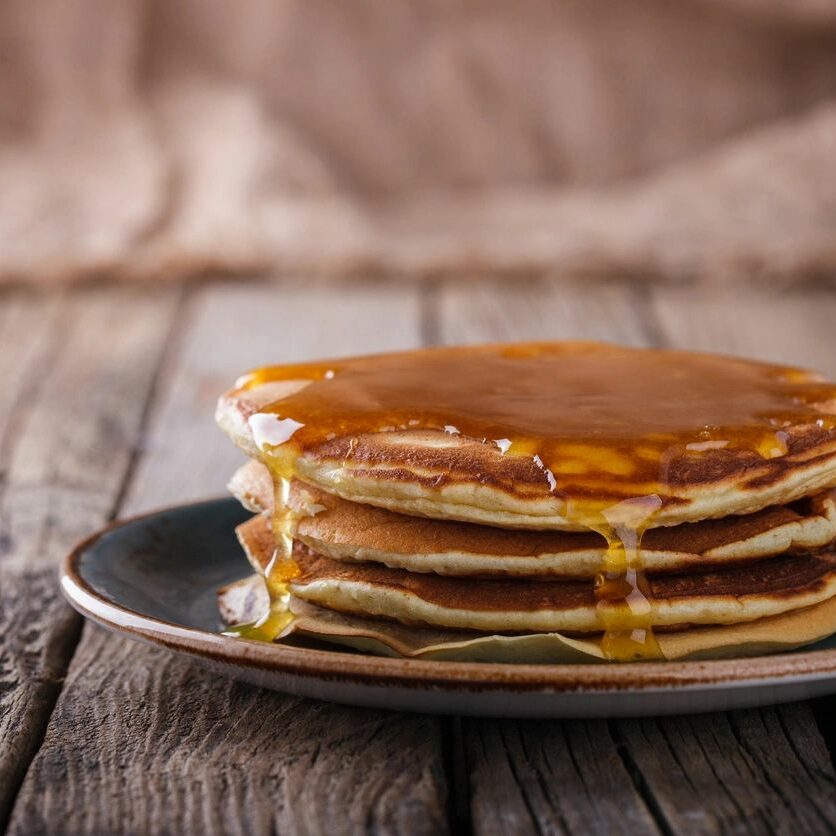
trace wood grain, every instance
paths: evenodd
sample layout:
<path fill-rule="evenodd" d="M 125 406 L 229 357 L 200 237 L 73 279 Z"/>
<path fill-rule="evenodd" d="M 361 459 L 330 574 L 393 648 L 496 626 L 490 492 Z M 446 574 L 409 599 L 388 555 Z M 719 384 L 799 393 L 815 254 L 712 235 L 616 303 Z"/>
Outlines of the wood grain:
<path fill-rule="evenodd" d="M 656 289 L 652 292 L 651 307 L 664 340 L 672 346 L 747 356 L 769 361 L 813 367 L 836 378 L 836 291 L 818 288 L 790 289 L 783 292 L 768 288 L 743 286 L 730 288 Z"/>
<path fill-rule="evenodd" d="M 76 541 L 109 519 L 131 461 L 145 400 L 176 303 L 177 292 L 142 292 L 99 288 L 78 292 L 67 298 L 57 295 L 4 297 L 0 322 L 0 487 L 0 825 L 4 822 L 26 769 L 41 740 L 82 623 L 59 596 L 56 581 L 57 562 Z"/>
<path fill-rule="evenodd" d="M 667 832 L 703 834 L 750 833 L 832 833 L 836 819 L 836 781 L 824 743 L 808 706 L 797 704 L 724 714 L 720 713 L 658 720 L 620 721 L 614 731 L 630 764 Z"/>
<path fill-rule="evenodd" d="M 579 722 L 465 720 L 465 761 L 469 764 L 472 816 L 475 833 L 490 836 L 512 833 L 597 834 L 659 832 L 649 811 L 633 784 L 605 721 Z"/>
<path fill-rule="evenodd" d="M 602 340 L 632 345 L 646 345 L 652 338 L 644 308 L 639 303 L 641 293 L 630 285 L 522 281 L 513 283 L 482 282 L 470 284 L 451 284 L 443 286 L 438 294 L 439 340 L 447 344 L 455 343 L 563 339 Z"/>
<path fill-rule="evenodd" d="M 43 641 L 39 629 L 45 626 L 43 614 L 35 612 L 34 630 L 27 623 L 27 607 L 21 602 L 23 573 L 11 571 L 5 564 L 12 557 L 13 545 L 5 514 L 0 510 L 0 827 L 6 819 L 15 793 L 36 747 L 57 692 L 70 652 L 68 648 Z M 37 370 L 47 362 L 51 343 L 50 334 L 58 320 L 59 294 L 37 296 L 8 291 L 0 296 L 0 509 L 6 503 L 9 462 L 16 428 L 24 418 L 29 401 L 37 390 Z M 37 584 L 29 583 L 28 598 L 34 601 L 48 600 L 54 590 L 44 588 L 44 575 L 32 572 Z M 77 634 L 78 629 L 65 618 L 61 621 L 67 633 Z"/>
<path fill-rule="evenodd" d="M 75 833 L 130 832 L 153 833 L 348 833 L 445 832 L 447 797 L 439 719 L 359 710 L 281 695 L 217 677 L 184 660 L 104 633 L 87 625 L 43 745 L 26 778 L 11 821 L 11 834 L 65 829 Z M 241 458 L 210 420 L 216 396 L 248 367 L 262 363 L 409 346 L 419 341 L 420 310 L 417 290 L 359 284 L 335 306 L 332 292 L 320 286 L 263 286 L 205 286 L 190 300 L 170 364 L 164 369 L 151 412 L 148 437 L 124 510 L 128 514 L 167 502 L 218 492 Z"/>
<path fill-rule="evenodd" d="M 214 676 L 165 652 L 152 650 L 87 627 L 43 746 L 28 775 L 11 821 L 10 834 L 45 832 L 175 834 L 437 833 L 445 830 L 443 790 L 437 720 L 342 707 L 278 694 Z"/>

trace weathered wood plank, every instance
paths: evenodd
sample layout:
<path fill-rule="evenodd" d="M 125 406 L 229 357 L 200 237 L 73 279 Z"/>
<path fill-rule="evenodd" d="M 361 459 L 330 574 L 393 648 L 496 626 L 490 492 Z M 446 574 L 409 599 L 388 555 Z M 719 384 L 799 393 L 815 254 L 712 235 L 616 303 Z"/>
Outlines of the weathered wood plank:
<path fill-rule="evenodd" d="M 652 312 L 659 319 L 659 328 L 665 340 L 674 346 L 746 356 L 764 360 L 812 367 L 836 377 L 836 291 L 811 288 L 780 290 L 748 286 L 728 288 L 654 289 L 651 299 Z"/>
<path fill-rule="evenodd" d="M 87 626 L 43 745 L 24 784 L 10 824 L 10 833 L 199 833 L 203 834 L 316 833 L 435 833 L 445 831 L 437 720 L 347 708 L 282 695 L 214 676 L 167 653 L 151 650 Z"/>
<path fill-rule="evenodd" d="M 833 833 L 836 816 L 836 781 L 824 743 L 807 704 L 796 704 L 756 710 L 653 720 L 622 721 L 617 724 L 615 733 L 639 781 L 643 784 L 668 832 L 704 834 L 745 833 Z"/>
<path fill-rule="evenodd" d="M 87 625 L 44 742 L 22 788 L 11 822 L 12 834 L 64 828 L 78 834 L 124 830 L 151 833 L 443 832 L 446 828 L 446 791 L 439 720 L 361 710 L 294 698 L 222 679 L 174 656 L 105 634 Z M 189 305 L 187 324 L 153 408 L 146 447 L 128 495 L 126 513 L 219 490 L 241 458 L 211 422 L 214 399 L 243 369 L 259 363 L 409 346 L 419 341 L 418 290 L 366 284 L 336 291 L 333 286 L 236 286 L 203 287 Z"/>
<path fill-rule="evenodd" d="M 61 673 L 61 650 L 56 648 L 58 660 L 49 652 L 51 647 L 36 649 L 38 637 L 20 638 L 22 648 L 32 643 L 29 651 L 12 650 L 10 646 L 14 633 L 13 614 L 22 610 L 17 600 L 22 594 L 3 567 L 3 559 L 12 549 L 0 514 L 0 828 L 6 819 L 11 802 L 34 751 L 37 735 L 33 733 L 41 717 L 47 714 L 55 698 Z M 37 388 L 38 370 L 47 362 L 51 333 L 56 321 L 60 294 L 36 295 L 13 291 L 0 294 L 0 498 L 3 494 L 14 433 L 13 428 L 22 418 L 28 400 Z M 20 671 L 23 660 L 31 660 L 28 671 Z M 44 590 L 34 590 L 34 597 L 44 597 Z"/>
<path fill-rule="evenodd" d="M 490 282 L 442 285 L 439 294 L 439 340 L 445 343 L 563 339 L 605 340 L 631 345 L 645 345 L 652 337 L 644 314 L 645 308 L 639 305 L 639 292 L 628 285 L 603 284 L 592 287 L 583 283 L 562 283 L 542 281 L 520 281 L 512 284 Z"/>
<path fill-rule="evenodd" d="M 68 296 L 5 297 L 0 322 L 0 475 L 0 755 L 0 827 L 4 822 L 24 774 L 41 739 L 79 632 L 81 621 L 59 597 L 55 575 L 57 560 L 82 536 L 108 520 L 130 463 L 144 404 L 178 296 L 170 290 L 155 292 L 96 288 Z"/>
<path fill-rule="evenodd" d="M 25 395 L 38 387 L 40 380 L 38 369 L 46 363 L 60 309 L 62 294 L 58 292 L 35 294 L 18 291 L 7 291 L 0 295 L 0 467 L 4 471 L 7 465 L 12 436 L 11 427 L 13 416 L 25 407 Z"/>
<path fill-rule="evenodd" d="M 654 819 L 634 785 L 605 722 L 498 722 L 462 719 L 465 768 L 470 791 L 470 813 L 475 834 L 544 833 L 658 833 Z M 544 339 L 601 339 L 640 345 L 652 342 L 652 325 L 641 316 L 641 297 L 630 285 L 597 287 L 594 293 L 582 285 L 529 282 L 516 284 L 442 287 L 439 300 L 440 320 L 439 336 L 443 342 L 504 341 Z"/>
<path fill-rule="evenodd" d="M 836 828 L 836 780 L 824 740 L 808 707 L 796 705 L 690 718 L 620 722 L 613 726 L 630 762 L 634 763 L 646 794 L 669 829 L 700 833 L 831 832 Z M 811 366 L 836 374 L 833 349 L 836 345 L 836 293 L 811 290 L 780 292 L 739 288 L 712 292 L 701 289 L 654 290 L 651 300 L 657 332 L 666 344 L 676 347 L 701 349 Z"/>
<path fill-rule="evenodd" d="M 181 335 L 174 361 L 164 370 L 136 475 L 129 488 L 122 514 L 139 513 L 162 505 L 222 494 L 229 478 L 244 458 L 216 427 L 213 416 L 216 399 L 245 371 L 259 365 L 370 351 L 413 348 L 421 342 L 417 289 L 378 283 L 353 283 L 345 287 L 308 282 L 304 284 L 260 285 L 223 284 L 210 286 L 190 300 L 185 319 L 188 332 Z"/>
<path fill-rule="evenodd" d="M 659 832 L 650 813 L 635 788 L 605 721 L 585 722 L 527 722 L 478 720 L 465 722 L 465 759 L 469 767 L 472 818 L 475 833 L 489 836 L 513 833 L 598 834 L 624 833 L 639 834 Z"/>

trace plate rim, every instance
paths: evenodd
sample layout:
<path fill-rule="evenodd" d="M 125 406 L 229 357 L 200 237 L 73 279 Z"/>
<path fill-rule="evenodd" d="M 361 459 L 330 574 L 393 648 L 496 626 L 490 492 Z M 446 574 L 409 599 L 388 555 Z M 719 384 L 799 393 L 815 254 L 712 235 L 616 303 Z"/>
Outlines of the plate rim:
<path fill-rule="evenodd" d="M 75 545 L 61 562 L 59 581 L 64 598 L 83 616 L 117 633 L 193 657 L 275 674 L 380 687 L 430 688 L 447 692 L 632 693 L 650 693 L 662 691 L 692 691 L 808 682 L 836 676 L 836 649 L 831 649 L 720 660 L 648 662 L 625 664 L 515 664 L 408 659 L 287 646 L 225 636 L 159 619 L 105 599 L 83 578 L 79 565 L 82 557 L 109 533 L 163 514 L 224 501 L 225 496 L 200 501 L 175 504 L 110 522 Z"/>

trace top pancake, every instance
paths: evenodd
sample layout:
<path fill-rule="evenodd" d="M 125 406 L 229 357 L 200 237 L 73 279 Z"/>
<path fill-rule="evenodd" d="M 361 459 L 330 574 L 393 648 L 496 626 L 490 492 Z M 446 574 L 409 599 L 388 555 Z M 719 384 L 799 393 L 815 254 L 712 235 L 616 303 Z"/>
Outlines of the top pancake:
<path fill-rule="evenodd" d="M 220 399 L 217 416 L 220 425 L 242 449 L 284 475 L 294 476 L 346 499 L 414 515 L 476 522 L 508 528 L 583 530 L 598 516 L 612 526 L 655 527 L 752 512 L 836 486 L 836 386 L 809 372 L 701 354 L 630 349 L 584 342 L 445 349 L 259 370 Z M 607 508 L 638 497 L 651 497 L 651 502 L 618 506 L 614 516 Z"/>

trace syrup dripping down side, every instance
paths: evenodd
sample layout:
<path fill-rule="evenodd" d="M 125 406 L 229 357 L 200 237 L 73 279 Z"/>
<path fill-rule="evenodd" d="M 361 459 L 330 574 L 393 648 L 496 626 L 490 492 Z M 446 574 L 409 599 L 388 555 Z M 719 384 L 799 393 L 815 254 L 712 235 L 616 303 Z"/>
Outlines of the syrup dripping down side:
<path fill-rule="evenodd" d="M 233 626 L 223 633 L 233 637 L 272 642 L 281 637 L 293 621 L 293 615 L 290 609 L 290 585 L 301 573 L 301 569 L 293 557 L 293 544 L 299 516 L 289 507 L 288 498 L 293 472 L 294 452 L 284 443 L 271 451 L 269 446 L 263 451 L 262 460 L 271 472 L 274 488 L 274 499 L 271 526 L 275 545 L 271 559 L 262 572 L 269 597 L 269 604 L 265 613 L 257 621 Z"/>

